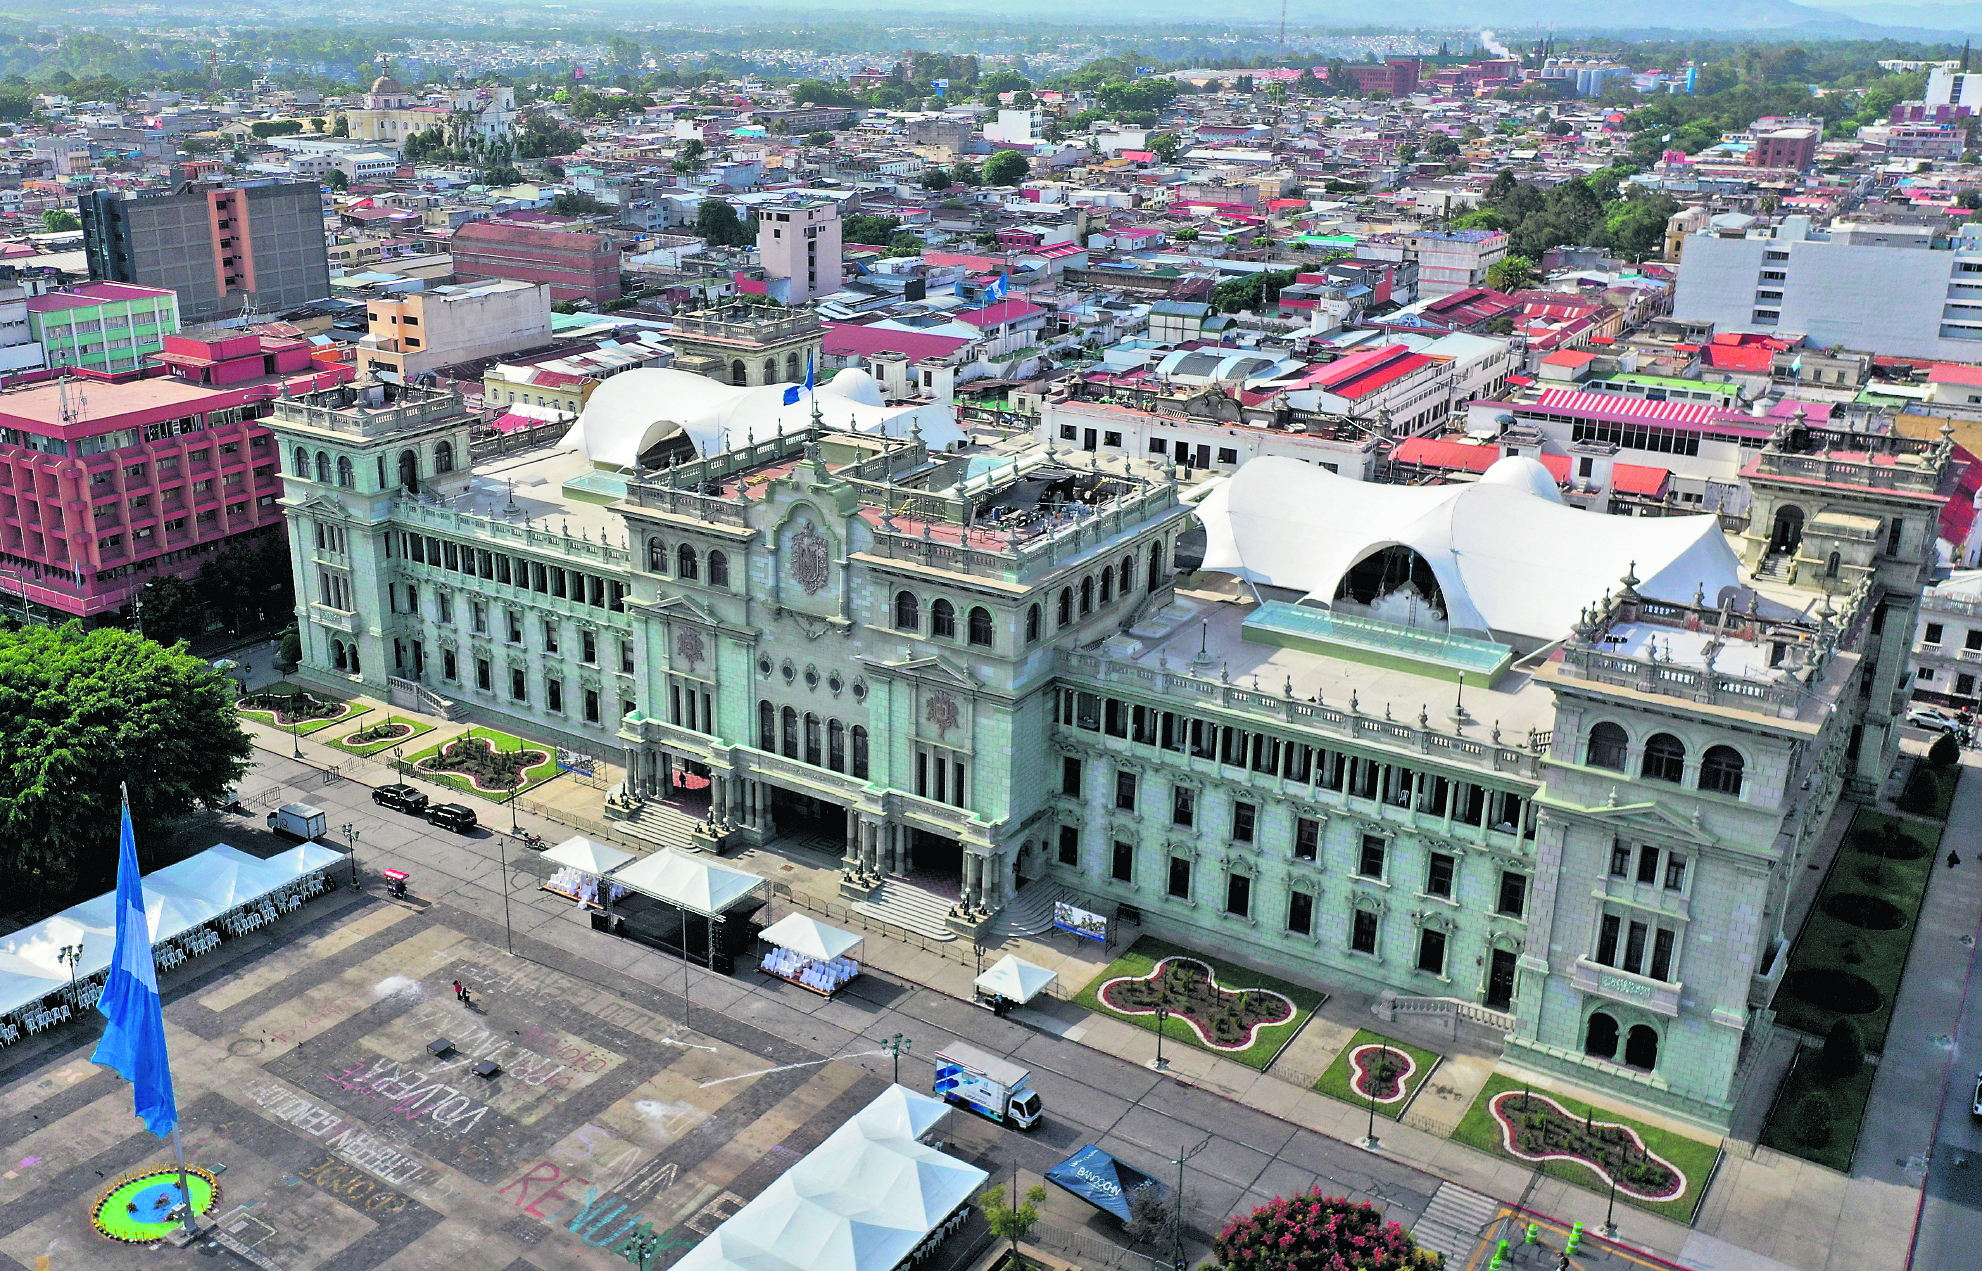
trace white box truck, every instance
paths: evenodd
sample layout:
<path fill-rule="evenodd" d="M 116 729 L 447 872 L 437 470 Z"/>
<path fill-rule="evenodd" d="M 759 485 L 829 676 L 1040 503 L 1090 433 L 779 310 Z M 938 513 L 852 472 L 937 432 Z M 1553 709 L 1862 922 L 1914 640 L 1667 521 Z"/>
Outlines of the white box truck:
<path fill-rule="evenodd" d="M 1040 1094 L 1029 1086 L 1029 1069 L 961 1042 L 951 1042 L 935 1054 L 934 1093 L 953 1104 L 969 1107 L 990 1119 L 1029 1131 L 1041 1119 L 1042 1105 Z"/>
<path fill-rule="evenodd" d="M 326 814 L 320 809 L 297 803 L 291 803 L 280 807 L 269 814 L 269 827 L 272 831 L 304 840 L 314 840 L 327 832 Z"/>

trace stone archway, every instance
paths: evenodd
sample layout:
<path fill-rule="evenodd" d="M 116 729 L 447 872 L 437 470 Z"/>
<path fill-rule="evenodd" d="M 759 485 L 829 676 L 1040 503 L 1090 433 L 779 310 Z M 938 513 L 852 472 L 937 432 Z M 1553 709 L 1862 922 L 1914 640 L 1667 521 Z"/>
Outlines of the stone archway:
<path fill-rule="evenodd" d="M 1586 1026 L 1585 1053 L 1591 1056 L 1606 1059 L 1615 1059 L 1618 1051 L 1619 1027 L 1617 1020 L 1606 1012 L 1597 1011 L 1590 1016 Z"/>
<path fill-rule="evenodd" d="M 1802 510 L 1794 505 L 1782 505 L 1776 511 L 1770 540 L 1769 553 L 1786 552 L 1793 553 L 1800 547 L 1805 518 Z"/>
<path fill-rule="evenodd" d="M 1626 1035 L 1623 1059 L 1624 1065 L 1651 1072 L 1656 1067 L 1659 1048 L 1659 1037 L 1657 1031 L 1649 1025 L 1640 1023 L 1631 1027 Z"/>

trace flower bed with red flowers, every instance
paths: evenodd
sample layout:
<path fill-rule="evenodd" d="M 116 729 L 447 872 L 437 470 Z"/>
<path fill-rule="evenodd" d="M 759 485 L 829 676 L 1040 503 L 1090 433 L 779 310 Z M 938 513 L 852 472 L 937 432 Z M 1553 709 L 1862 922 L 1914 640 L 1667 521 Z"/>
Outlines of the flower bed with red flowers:
<path fill-rule="evenodd" d="M 1316 1192 L 1278 1199 L 1228 1223 L 1215 1240 L 1212 1249 L 1220 1265 L 1230 1271 L 1436 1271 L 1444 1265 L 1440 1253 L 1419 1249 L 1399 1224 L 1386 1221 L 1378 1210 L 1365 1203 L 1325 1197 Z"/>

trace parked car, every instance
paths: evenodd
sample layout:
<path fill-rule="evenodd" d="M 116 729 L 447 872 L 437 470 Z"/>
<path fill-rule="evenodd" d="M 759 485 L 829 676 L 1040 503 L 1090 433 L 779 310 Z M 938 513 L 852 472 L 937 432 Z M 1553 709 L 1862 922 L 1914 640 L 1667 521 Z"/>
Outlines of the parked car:
<path fill-rule="evenodd" d="M 1906 720 L 1910 725 L 1931 731 L 1952 733 L 1959 737 L 1966 737 L 1969 729 L 1959 717 L 1944 709 L 1928 705 L 1914 705 L 1907 710 Z"/>
<path fill-rule="evenodd" d="M 405 783 L 395 783 L 375 788 L 372 793 L 372 800 L 377 805 L 406 813 L 418 815 L 424 814 L 430 803 L 429 796 Z"/>
<path fill-rule="evenodd" d="M 425 812 L 426 819 L 433 825 L 462 834 L 472 833 L 478 823 L 474 810 L 459 804 L 449 803 L 429 806 Z"/>

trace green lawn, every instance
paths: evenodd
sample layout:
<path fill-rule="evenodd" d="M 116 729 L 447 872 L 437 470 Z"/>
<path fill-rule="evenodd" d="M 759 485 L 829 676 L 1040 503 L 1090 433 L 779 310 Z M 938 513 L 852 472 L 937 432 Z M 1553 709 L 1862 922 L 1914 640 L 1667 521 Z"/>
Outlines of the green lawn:
<path fill-rule="evenodd" d="M 1940 829 L 1927 823 L 1860 809 L 1791 952 L 1783 985 L 1774 1003 L 1779 1023 L 1821 1037 L 1846 1013 L 1860 1026 L 1868 1051 L 1880 1052 L 1908 955 L 1925 889 L 1936 865 Z M 1843 903 L 1874 907 L 1890 906 L 1899 926 L 1875 930 L 1847 920 L 1826 909 L 1834 896 L 1851 898 Z M 1893 859 L 1880 853 L 1877 846 L 1891 830 L 1914 839 L 1914 859 Z"/>
<path fill-rule="evenodd" d="M 1634 1197 L 1621 1187 L 1616 1194 L 1619 1200 L 1689 1225 L 1720 1150 L 1716 1146 L 1673 1133 L 1555 1092 L 1536 1089 L 1533 1093 L 1554 1101 L 1574 1117 L 1588 1118 L 1597 1126 L 1628 1126 L 1650 1151 L 1680 1171 L 1686 1184 L 1684 1190 L 1672 1200 L 1654 1202 Z M 1521 1082 L 1496 1071 L 1489 1079 L 1453 1134 L 1457 1141 L 1535 1168 L 1548 1175 L 1608 1196 L 1609 1181 L 1589 1164 L 1569 1159 L 1548 1159 L 1536 1161 L 1505 1148 L 1500 1123 L 1488 1106 L 1497 1094 L 1525 1089 Z"/>
<path fill-rule="evenodd" d="M 1821 1051 L 1806 1047 L 1799 1050 L 1789 1072 L 1784 1077 L 1760 1137 L 1761 1144 L 1849 1175 L 1862 1120 L 1876 1071 L 1870 1064 L 1863 1065 L 1854 1076 L 1839 1078 L 1826 1070 Z M 1815 1090 L 1829 1094 L 1835 1114 L 1831 1132 L 1823 1142 L 1811 1142 L 1800 1135 L 1796 1112 L 1803 1095 Z"/>
<path fill-rule="evenodd" d="M 1209 1046 L 1182 1016 L 1173 1014 L 1165 1021 L 1164 1037 L 1239 1062 L 1263 1072 L 1328 994 L 1226 962 L 1214 956 L 1170 944 L 1145 935 L 1079 992 L 1074 1001 L 1087 1008 L 1155 1032 L 1156 1018 L 1150 1013 L 1127 1014 L 1104 1004 L 1098 996 L 1101 986 L 1115 978 L 1148 976 L 1165 957 L 1189 958 L 1210 967 L 1215 983 L 1224 990 L 1266 989 L 1284 996 L 1294 1005 L 1294 1015 L 1285 1022 L 1257 1027 L 1252 1044 L 1238 1051 Z"/>
<path fill-rule="evenodd" d="M 349 701 L 342 701 L 340 714 L 326 718 L 306 720 L 294 727 L 295 735 L 309 735 L 334 725 L 348 723 L 371 709 L 367 706 L 361 706 Z M 237 708 L 241 716 L 284 731 L 292 731 L 288 723 L 279 722 L 274 712 L 269 710 Z M 304 691 L 301 686 L 283 683 L 256 690 L 257 695 L 264 693 L 287 696 L 293 696 Z M 331 695 L 319 690 L 309 690 L 312 696 L 319 700 L 335 700 Z"/>
<path fill-rule="evenodd" d="M 525 770 L 518 794 L 558 775 L 555 747 L 548 744 L 529 742 L 500 730 L 473 725 L 459 736 L 407 756 L 406 761 L 421 779 L 449 786 L 468 794 L 499 803 L 510 797 L 510 791 L 479 790 L 465 775 L 418 768 L 420 761 L 436 756 L 445 745 L 459 739 L 471 737 L 491 742 L 498 751 L 506 752 L 519 750 L 538 751 L 546 756 L 545 760 Z"/>
<path fill-rule="evenodd" d="M 387 713 L 365 721 L 365 725 L 328 741 L 329 745 L 352 754 L 369 757 L 409 743 L 419 737 L 432 732 L 435 726 L 411 717 L 394 716 Z M 353 734 L 389 722 L 409 726 L 412 732 L 391 739 L 353 745 L 349 739 Z"/>
<path fill-rule="evenodd" d="M 1359 1047 L 1379 1045 L 1408 1055 L 1416 1066 L 1403 1080 L 1402 1096 L 1389 1103 L 1377 1102 L 1374 1109 L 1378 1115 L 1397 1120 L 1409 1105 L 1416 1091 L 1430 1075 L 1442 1058 L 1439 1054 L 1392 1039 L 1368 1030 L 1358 1030 L 1312 1087 L 1316 1091 L 1363 1108 L 1370 1108 L 1370 1099 L 1352 1086 L 1351 1056 Z"/>

